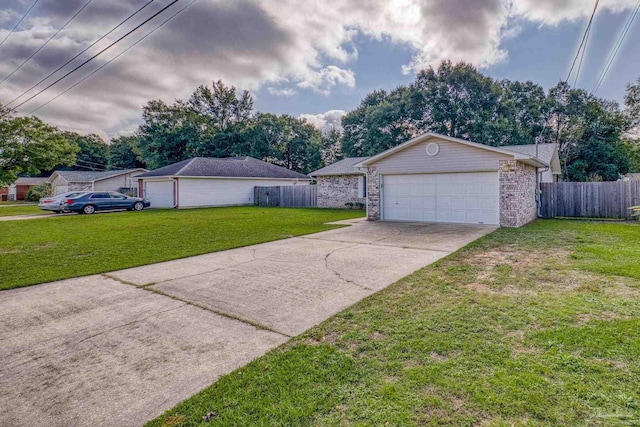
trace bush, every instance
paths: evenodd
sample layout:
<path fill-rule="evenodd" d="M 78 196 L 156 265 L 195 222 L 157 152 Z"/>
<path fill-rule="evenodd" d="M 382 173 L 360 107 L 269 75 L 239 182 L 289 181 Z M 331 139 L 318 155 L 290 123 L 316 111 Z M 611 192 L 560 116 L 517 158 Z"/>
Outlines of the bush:
<path fill-rule="evenodd" d="M 356 208 L 360 210 L 363 210 L 365 208 L 365 204 L 361 202 L 356 202 L 355 205 Z"/>
<path fill-rule="evenodd" d="M 39 201 L 41 198 L 46 197 L 52 195 L 52 189 L 50 184 L 45 183 L 45 184 L 38 185 L 31 188 L 27 193 L 24 200 L 35 202 Z"/>
<path fill-rule="evenodd" d="M 346 204 L 345 202 L 345 206 L 348 208 L 346 209 L 353 209 L 354 205 L 354 203 L 352 202 L 348 202 Z"/>

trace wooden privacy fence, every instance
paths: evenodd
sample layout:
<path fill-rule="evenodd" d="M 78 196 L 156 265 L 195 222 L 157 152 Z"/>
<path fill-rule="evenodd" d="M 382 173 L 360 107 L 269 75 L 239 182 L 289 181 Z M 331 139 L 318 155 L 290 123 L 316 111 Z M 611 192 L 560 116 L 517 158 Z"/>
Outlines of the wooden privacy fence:
<path fill-rule="evenodd" d="M 290 186 L 254 187 L 254 204 L 260 206 L 285 207 L 317 207 L 317 185 L 292 185 Z"/>
<path fill-rule="evenodd" d="M 640 181 L 620 181 L 616 182 L 573 182 L 541 183 L 541 216 L 545 218 L 564 217 L 605 218 L 624 219 L 631 219 L 632 212 L 628 207 L 640 205 Z"/>

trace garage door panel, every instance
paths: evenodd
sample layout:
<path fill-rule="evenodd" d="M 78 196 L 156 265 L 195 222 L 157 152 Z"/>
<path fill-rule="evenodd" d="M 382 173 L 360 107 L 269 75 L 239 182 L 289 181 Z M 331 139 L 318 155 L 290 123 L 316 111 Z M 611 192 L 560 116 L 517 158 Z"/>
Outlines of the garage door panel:
<path fill-rule="evenodd" d="M 450 222 L 461 223 L 480 223 L 497 225 L 499 221 L 499 191 L 498 174 L 494 172 L 475 173 L 392 175 L 383 175 L 383 194 L 382 199 L 383 219 L 390 220 Z"/>
<path fill-rule="evenodd" d="M 169 208 L 174 207 L 174 181 L 146 181 L 144 184 L 145 196 L 150 202 L 152 208 Z"/>

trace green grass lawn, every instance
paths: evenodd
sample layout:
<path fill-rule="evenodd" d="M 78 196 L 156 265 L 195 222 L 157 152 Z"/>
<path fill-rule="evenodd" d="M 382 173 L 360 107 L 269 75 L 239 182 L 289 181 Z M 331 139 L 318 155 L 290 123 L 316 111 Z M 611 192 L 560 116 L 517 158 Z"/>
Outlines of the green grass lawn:
<path fill-rule="evenodd" d="M 640 426 L 640 228 L 639 224 L 540 220 L 525 228 L 499 230 L 435 264 L 413 274 L 227 376 L 148 424 L 152 426 L 497 426 Z M 210 412 L 214 414 L 206 424 L 201 417 Z"/>
<path fill-rule="evenodd" d="M 18 204 L 19 205 L 10 205 L 6 204 L 4 205 L 0 205 L 0 217 L 3 216 L 31 215 L 48 214 L 52 212 L 40 210 L 36 205 L 26 205 L 22 206 Z"/>
<path fill-rule="evenodd" d="M 88 216 L 75 215 L 33 220 L 0 222 L 0 289 L 8 289 L 61 279 L 105 272 L 254 244 L 331 229 L 339 226 L 324 224 L 328 222 L 364 216 L 363 211 L 353 211 L 322 209 L 294 209 L 243 207 L 181 210 L 147 210 L 140 212 L 103 213 Z"/>

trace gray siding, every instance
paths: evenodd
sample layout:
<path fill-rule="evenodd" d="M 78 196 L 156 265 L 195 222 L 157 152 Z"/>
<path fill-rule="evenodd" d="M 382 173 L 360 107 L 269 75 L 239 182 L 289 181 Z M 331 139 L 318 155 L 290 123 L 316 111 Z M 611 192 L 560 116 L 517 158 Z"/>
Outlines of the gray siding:
<path fill-rule="evenodd" d="M 380 174 L 427 173 L 463 172 L 494 171 L 498 170 L 500 160 L 513 160 L 513 156 L 505 155 L 466 145 L 433 138 L 422 142 L 393 154 L 370 165 L 375 166 Z M 437 142 L 440 148 L 439 153 L 435 156 L 426 155 L 426 146 L 432 142 Z"/>

